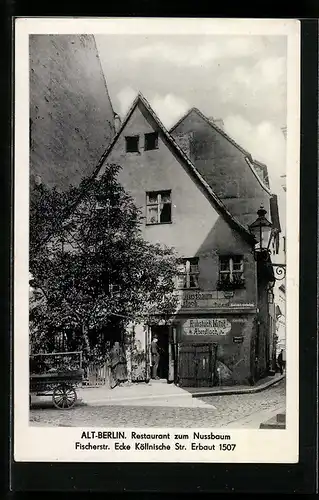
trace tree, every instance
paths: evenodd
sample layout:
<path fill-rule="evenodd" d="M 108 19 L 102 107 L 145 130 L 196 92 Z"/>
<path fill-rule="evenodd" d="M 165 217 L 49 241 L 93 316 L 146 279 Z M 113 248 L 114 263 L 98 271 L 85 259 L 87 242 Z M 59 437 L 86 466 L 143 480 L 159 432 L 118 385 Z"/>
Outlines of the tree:
<path fill-rule="evenodd" d="M 119 166 L 109 164 L 101 178 L 91 180 L 89 188 L 87 180 L 66 194 L 61 195 L 44 188 L 41 196 L 34 197 L 32 204 L 31 230 L 33 250 L 30 254 L 30 270 L 33 276 L 33 284 L 41 295 L 41 300 L 32 299 L 30 316 L 31 332 L 31 343 L 34 349 L 52 350 L 57 334 L 61 336 L 65 348 L 83 350 L 88 357 L 103 356 L 109 342 L 116 340 L 123 341 L 125 329 L 128 323 L 145 319 L 152 312 L 167 318 L 173 314 L 178 303 L 173 284 L 179 260 L 174 251 L 164 246 L 150 244 L 143 239 L 141 232 L 142 214 L 117 180 Z M 81 199 L 69 217 L 63 217 L 75 201 Z M 49 204 L 50 210 L 42 211 Z M 50 231 L 54 233 L 48 241 Z M 38 246 L 46 238 L 46 243 Z"/>

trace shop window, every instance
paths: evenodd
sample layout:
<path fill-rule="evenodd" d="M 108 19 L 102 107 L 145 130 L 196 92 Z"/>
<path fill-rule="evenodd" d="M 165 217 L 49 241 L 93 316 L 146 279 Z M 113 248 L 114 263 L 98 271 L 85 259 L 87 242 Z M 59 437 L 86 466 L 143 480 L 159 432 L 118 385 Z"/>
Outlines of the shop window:
<path fill-rule="evenodd" d="M 147 192 L 147 224 L 156 224 L 171 223 L 171 191 L 161 191 L 157 192 Z"/>
<path fill-rule="evenodd" d="M 177 289 L 195 289 L 199 288 L 199 258 L 195 257 L 196 258 L 192 258 L 184 259 L 179 266 L 179 270 L 177 278 Z"/>
<path fill-rule="evenodd" d="M 136 136 L 127 136 L 125 137 L 126 145 L 126 152 L 139 152 L 139 137 L 138 135 Z"/>
<path fill-rule="evenodd" d="M 153 150 L 158 148 L 158 134 L 157 132 L 154 132 L 150 133 L 146 133 L 145 135 L 144 150 Z"/>
<path fill-rule="evenodd" d="M 244 273 L 243 256 L 221 256 L 219 260 L 219 279 L 216 287 L 220 290 L 226 290 L 231 289 L 242 288 L 245 286 Z"/>

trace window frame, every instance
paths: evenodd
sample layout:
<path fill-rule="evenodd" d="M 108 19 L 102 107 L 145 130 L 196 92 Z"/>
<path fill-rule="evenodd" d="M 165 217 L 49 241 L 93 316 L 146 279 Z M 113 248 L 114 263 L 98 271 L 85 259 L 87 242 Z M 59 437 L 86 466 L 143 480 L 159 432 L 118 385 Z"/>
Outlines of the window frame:
<path fill-rule="evenodd" d="M 146 224 L 151 226 L 155 225 L 168 224 L 172 224 L 172 207 L 171 190 L 163 190 L 159 191 L 146 191 Z M 161 218 L 161 209 L 165 204 L 170 206 L 170 220 L 165 222 L 160 220 Z M 149 211 L 149 207 L 156 207 L 157 211 L 157 222 L 150 222 L 148 219 Z M 169 202 L 162 202 L 162 198 L 163 194 L 169 195 Z M 150 195 L 156 195 L 156 203 L 152 203 L 149 201 Z"/>
<path fill-rule="evenodd" d="M 182 259 L 182 264 L 184 269 L 183 272 L 178 272 L 176 283 L 177 289 L 182 290 L 199 290 L 199 274 L 200 276 L 199 267 L 199 257 L 189 257 Z M 179 279 L 183 276 L 183 286 L 179 286 Z M 191 286 L 191 281 L 193 277 L 196 286 Z M 192 263 L 192 261 L 196 261 L 196 263 Z M 193 266 L 196 270 L 192 269 Z"/>
<path fill-rule="evenodd" d="M 137 133 L 136 135 L 125 136 L 125 152 L 128 153 L 140 153 L 140 137 Z M 135 150 L 128 150 L 128 140 L 131 139 L 136 139 L 137 141 L 137 149 Z"/>
<path fill-rule="evenodd" d="M 149 132 L 144 134 L 144 151 L 150 151 L 158 149 L 158 142 L 159 136 L 158 132 L 154 131 L 155 132 Z M 155 143 L 155 147 L 150 148 L 146 147 L 147 143 L 147 137 L 149 137 L 150 136 L 156 136 Z"/>
<path fill-rule="evenodd" d="M 231 284 L 236 285 L 236 279 L 233 278 L 237 275 L 238 279 L 237 283 L 244 282 L 244 255 L 219 255 L 219 284 Z M 223 259 L 228 261 L 228 267 L 225 271 L 221 269 Z M 236 265 L 240 264 L 240 269 L 234 269 L 234 264 Z M 240 259 L 239 263 L 234 262 L 234 259 Z M 226 276 L 226 279 L 223 279 L 222 276 Z"/>

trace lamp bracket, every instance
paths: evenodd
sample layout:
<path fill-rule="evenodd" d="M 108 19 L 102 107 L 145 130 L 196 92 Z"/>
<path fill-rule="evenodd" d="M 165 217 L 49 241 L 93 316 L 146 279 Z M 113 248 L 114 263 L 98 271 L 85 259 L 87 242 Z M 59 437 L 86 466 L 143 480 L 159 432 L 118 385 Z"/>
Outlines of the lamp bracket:
<path fill-rule="evenodd" d="M 274 272 L 274 276 L 277 281 L 279 280 L 283 280 L 286 276 L 286 264 L 272 264 L 272 265 Z"/>

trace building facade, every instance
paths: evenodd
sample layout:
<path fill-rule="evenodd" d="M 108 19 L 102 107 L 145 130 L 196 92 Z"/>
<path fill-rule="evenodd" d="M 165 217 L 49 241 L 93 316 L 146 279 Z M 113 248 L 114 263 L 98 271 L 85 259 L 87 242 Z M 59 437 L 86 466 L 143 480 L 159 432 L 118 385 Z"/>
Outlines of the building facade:
<path fill-rule="evenodd" d="M 115 134 L 114 115 L 94 38 L 92 35 L 31 35 L 29 39 L 30 61 L 30 168 L 31 178 L 37 178 L 50 187 L 54 186 L 62 190 L 67 189 L 71 184 L 78 185 L 82 178 L 91 174 L 94 170 L 103 152 Z"/>
<path fill-rule="evenodd" d="M 256 213 L 261 204 L 273 218 L 272 206 L 275 202 L 269 186 L 267 166 L 253 159 L 250 153 L 245 150 L 226 134 L 223 128 L 219 127 L 216 121 L 208 118 L 197 108 L 193 108 L 173 126 L 170 132 L 176 141 L 188 156 L 194 165 L 228 209 L 241 223 L 247 226 L 256 218 Z"/>
<path fill-rule="evenodd" d="M 276 296 L 276 302 L 275 307 L 276 311 L 276 333 L 277 337 L 276 342 L 276 356 L 278 356 L 281 350 L 286 350 L 286 319 L 285 321 L 286 313 L 286 295 L 285 284 L 279 284 Z"/>
<path fill-rule="evenodd" d="M 150 377 L 150 343 L 153 335 L 157 334 L 162 354 L 159 369 L 159 376 L 182 386 L 206 386 L 232 384 L 250 384 L 267 374 L 271 364 L 273 343 L 270 337 L 274 329 L 274 308 L 269 298 L 274 281 L 271 265 L 255 261 L 253 251 L 256 242 L 248 230 L 247 223 L 252 221 L 261 202 L 270 204 L 271 192 L 262 188 L 262 195 L 256 200 L 249 192 L 248 201 L 237 196 L 236 203 L 226 203 L 227 198 L 222 199 L 212 182 L 208 182 L 199 166 L 193 163 L 190 155 L 163 126 L 143 96 L 139 95 L 132 106 L 105 155 L 105 162 L 100 173 L 111 163 L 120 165 L 119 181 L 145 215 L 141 229 L 143 236 L 148 242 L 164 244 L 175 249 L 183 260 L 176 281 L 176 293 L 180 299 L 175 315 L 168 319 L 159 318 L 134 326 L 135 338 L 141 349 L 146 352 L 146 378 Z M 246 163 L 249 172 L 253 174 L 250 166 Z M 240 205 L 245 207 L 242 213 L 239 209 Z"/>

